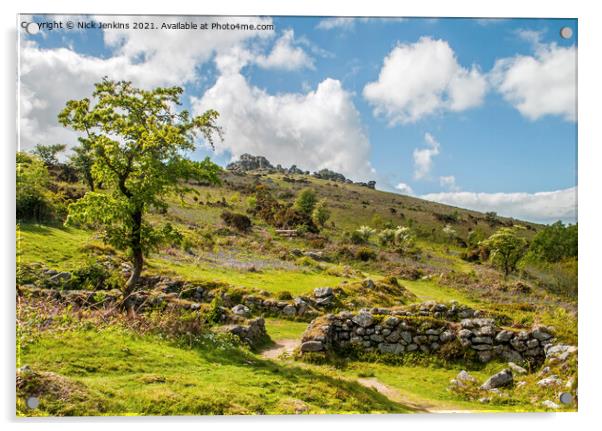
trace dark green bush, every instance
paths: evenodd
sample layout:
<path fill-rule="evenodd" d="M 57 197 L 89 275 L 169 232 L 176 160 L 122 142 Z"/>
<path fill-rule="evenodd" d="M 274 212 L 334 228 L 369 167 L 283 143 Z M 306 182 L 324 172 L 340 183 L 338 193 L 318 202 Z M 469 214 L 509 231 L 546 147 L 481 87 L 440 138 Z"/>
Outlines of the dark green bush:
<path fill-rule="evenodd" d="M 355 258 L 362 261 L 366 261 L 375 260 L 376 258 L 376 253 L 372 250 L 366 247 L 363 247 L 356 250 L 355 254 Z"/>
<path fill-rule="evenodd" d="M 228 211 L 224 211 L 221 215 L 222 219 L 226 225 L 234 228 L 241 232 L 247 232 L 251 229 L 252 223 L 250 218 L 243 214 L 235 213 Z"/>

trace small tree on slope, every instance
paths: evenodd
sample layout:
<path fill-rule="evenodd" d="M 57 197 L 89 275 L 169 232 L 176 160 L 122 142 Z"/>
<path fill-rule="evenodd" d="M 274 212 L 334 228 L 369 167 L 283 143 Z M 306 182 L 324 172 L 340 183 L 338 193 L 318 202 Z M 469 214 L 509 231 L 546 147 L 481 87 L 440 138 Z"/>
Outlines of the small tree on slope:
<path fill-rule="evenodd" d="M 70 205 L 66 224 L 79 224 L 93 227 L 101 231 L 106 242 L 129 253 L 133 268 L 124 288 L 124 303 L 128 311 L 132 310 L 130 296 L 139 280 L 146 253 L 164 241 L 173 237 L 174 231 L 171 225 L 153 226 L 146 222 L 145 216 L 150 207 L 166 209 L 165 196 L 171 192 L 186 189 L 184 180 L 195 179 L 217 183 L 220 168 L 207 158 L 201 162 L 193 162 L 185 154 L 195 149 L 194 140 L 199 132 L 213 147 L 213 134 L 221 131 L 214 123 L 219 113 L 211 110 L 193 118 L 187 111 L 175 111 L 183 90 L 179 87 L 159 88 L 149 91 L 136 88 L 126 81 L 117 82 L 106 79 L 96 84 L 92 99 L 70 100 L 59 115 L 59 123 L 85 135 L 79 139 L 94 155 L 91 169 L 95 183 L 104 185 L 102 190 L 89 191 L 78 201 Z"/>
<path fill-rule="evenodd" d="M 516 270 L 518 263 L 525 253 L 528 245 L 527 240 L 518 235 L 518 232 L 521 227 L 516 226 L 512 227 L 505 227 L 498 230 L 486 240 L 481 243 L 491 250 L 490 256 L 493 264 L 501 268 L 504 273 L 505 279 L 512 272 Z"/>

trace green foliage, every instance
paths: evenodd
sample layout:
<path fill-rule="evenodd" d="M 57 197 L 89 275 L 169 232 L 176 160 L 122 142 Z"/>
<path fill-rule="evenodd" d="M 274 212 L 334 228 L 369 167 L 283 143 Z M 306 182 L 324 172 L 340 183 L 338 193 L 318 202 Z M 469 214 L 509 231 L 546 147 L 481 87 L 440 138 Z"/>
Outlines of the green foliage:
<path fill-rule="evenodd" d="M 377 237 L 380 245 L 385 246 L 392 244 L 395 240 L 395 229 L 391 229 L 387 228 L 389 229 L 384 229 L 380 232 L 379 233 Z"/>
<path fill-rule="evenodd" d="M 362 247 L 355 251 L 355 258 L 359 260 L 364 262 L 377 259 L 376 258 L 376 252 L 371 249 L 367 247 Z"/>
<path fill-rule="evenodd" d="M 62 286 L 66 289 L 74 289 L 89 290 L 93 291 L 98 290 L 104 290 L 119 289 L 123 286 L 123 281 L 120 275 L 109 271 L 102 265 L 96 262 L 93 262 L 75 269 L 72 273 L 72 277 Z"/>
<path fill-rule="evenodd" d="M 506 277 L 517 268 L 517 264 L 524 255 L 527 249 L 528 244 L 527 240 L 520 236 L 518 232 L 521 228 L 517 226 L 505 227 L 501 228 L 492 235 L 486 240 L 482 244 L 491 250 L 490 257 L 494 265 L 502 269 Z"/>
<path fill-rule="evenodd" d="M 530 247 L 530 251 L 535 257 L 548 262 L 557 262 L 567 258 L 576 258 L 578 254 L 578 224 L 566 226 L 560 221 L 545 227 L 536 234 L 531 243 Z"/>
<path fill-rule="evenodd" d="M 251 211 L 255 209 L 257 205 L 257 198 L 254 196 L 249 196 L 246 201 L 248 207 Z"/>
<path fill-rule="evenodd" d="M 451 241 L 456 238 L 457 234 L 456 230 L 450 225 L 448 223 L 442 230 L 443 233 L 445 237 L 448 241 Z"/>
<path fill-rule="evenodd" d="M 311 217 L 313 211 L 317 203 L 317 197 L 315 192 L 310 188 L 306 188 L 301 190 L 294 204 L 294 208 L 304 214 Z"/>
<path fill-rule="evenodd" d="M 370 224 L 376 228 L 381 228 L 384 226 L 384 222 L 382 217 L 380 214 L 376 213 L 371 217 Z"/>
<path fill-rule="evenodd" d="M 485 239 L 486 237 L 485 233 L 479 228 L 472 230 L 468 233 L 467 240 L 467 244 L 470 248 L 474 248 L 478 247 L 479 243 Z"/>
<path fill-rule="evenodd" d="M 62 201 L 60 197 L 48 189 L 50 182 L 50 177 L 47 169 L 45 165 L 38 157 L 19 152 L 16 159 L 16 216 L 18 220 L 34 220 L 38 222 L 46 221 L 50 221 L 62 212 Z"/>
<path fill-rule="evenodd" d="M 364 225 L 352 232 L 350 238 L 351 242 L 355 244 L 363 244 L 368 243 L 372 235 L 374 235 L 376 231 L 370 227 Z"/>
<path fill-rule="evenodd" d="M 288 291 L 282 291 L 277 293 L 277 299 L 282 300 L 289 300 L 293 299 L 292 294 Z"/>
<path fill-rule="evenodd" d="M 57 154 L 66 150 L 66 145 L 62 144 L 46 145 L 37 144 L 32 151 L 32 153 L 40 158 L 45 165 L 49 167 L 57 165 L 58 161 Z"/>
<path fill-rule="evenodd" d="M 322 199 L 323 200 L 318 201 L 312 213 L 312 219 L 315 224 L 321 227 L 323 227 L 329 219 L 331 215 L 331 213 L 326 204 L 326 200 Z"/>
<path fill-rule="evenodd" d="M 247 232 L 251 229 L 252 223 L 249 217 L 243 214 L 235 213 L 228 211 L 224 211 L 221 215 L 222 219 L 226 225 L 234 228 L 241 232 Z"/>
<path fill-rule="evenodd" d="M 85 134 L 79 140 L 88 153 L 93 153 L 91 172 L 95 183 L 102 183 L 103 191 L 89 191 L 77 202 L 69 206 L 68 224 L 77 224 L 93 227 L 101 231 L 105 240 L 116 247 L 128 250 L 132 255 L 136 275 L 141 270 L 144 254 L 162 241 L 171 239 L 174 229 L 169 226 L 157 228 L 146 222 L 144 215 L 151 207 L 165 210 L 168 206 L 165 199 L 168 192 L 188 190 L 184 181 L 191 180 L 217 182 L 220 169 L 207 158 L 201 162 L 190 161 L 185 154 L 193 151 L 195 138 L 199 132 L 212 146 L 214 133 L 221 133 L 215 122 L 218 115 L 216 111 L 208 111 L 201 116 L 193 117 L 186 111 L 175 112 L 174 107 L 178 105 L 183 90 L 179 87 L 159 88 L 150 91 L 134 88 L 130 82 L 105 80 L 95 84 L 94 99 L 70 100 L 59 116 L 59 122 L 64 126 Z"/>
<path fill-rule="evenodd" d="M 220 322 L 222 318 L 223 313 L 222 312 L 222 300 L 221 296 L 219 292 L 217 292 L 212 300 L 209 305 L 209 308 L 207 312 L 205 317 L 207 322 L 215 324 Z"/>
<path fill-rule="evenodd" d="M 92 169 L 94 165 L 94 154 L 92 146 L 88 140 L 80 139 L 80 145 L 73 148 L 73 152 L 69 157 L 69 164 L 85 182 L 90 190 L 94 191 L 96 186 L 94 180 Z"/>

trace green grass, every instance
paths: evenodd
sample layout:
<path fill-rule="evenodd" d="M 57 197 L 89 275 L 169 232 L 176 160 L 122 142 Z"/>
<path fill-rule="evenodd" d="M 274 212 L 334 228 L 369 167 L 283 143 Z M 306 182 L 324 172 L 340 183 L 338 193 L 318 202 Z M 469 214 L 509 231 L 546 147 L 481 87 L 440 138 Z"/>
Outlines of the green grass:
<path fill-rule="evenodd" d="M 439 285 L 437 282 L 431 279 L 432 280 L 400 280 L 401 284 L 417 296 L 417 302 L 422 302 L 430 300 L 445 302 L 455 300 L 463 304 L 471 306 L 475 306 L 480 303 L 476 300 L 471 298 L 462 292 L 452 288 Z"/>
<path fill-rule="evenodd" d="M 214 344 L 190 349 L 181 348 L 155 337 L 135 335 L 126 330 L 113 327 L 99 331 L 83 329 L 41 333 L 34 342 L 26 345 L 21 351 L 20 364 L 27 364 L 36 371 L 52 371 L 76 383 L 85 385 L 86 398 L 95 402 L 71 404 L 69 396 L 62 400 L 50 399 L 42 394 L 40 407 L 37 414 L 108 415 L 200 415 L 223 414 L 284 414 L 302 410 L 307 413 L 355 413 L 380 412 L 401 413 L 411 411 L 354 382 L 338 379 L 335 375 L 304 368 L 291 364 L 280 364 L 265 360 L 233 346 Z"/>
<path fill-rule="evenodd" d="M 184 262 L 167 261 L 163 259 L 154 258 L 149 260 L 149 264 L 153 266 L 158 270 L 165 273 L 172 272 L 190 281 L 217 281 L 248 288 L 254 288 L 274 293 L 287 291 L 294 295 L 309 294 L 315 287 L 337 286 L 346 278 L 334 276 L 317 271 L 309 270 L 293 270 L 289 271 L 273 269 L 268 269 L 256 272 L 252 272 L 227 268 L 208 267 Z"/>
<path fill-rule="evenodd" d="M 266 318 L 265 321 L 267 331 L 273 341 L 285 339 L 301 339 L 301 336 L 309 324 L 305 322 L 298 322 L 274 318 Z"/>
<path fill-rule="evenodd" d="M 383 383 L 397 390 L 403 397 L 417 404 L 429 406 L 433 409 L 450 410 L 459 409 L 474 410 L 519 411 L 532 410 L 531 406 L 511 406 L 491 405 L 462 400 L 459 396 L 448 390 L 450 379 L 454 378 L 462 369 L 459 365 L 449 368 L 418 366 L 390 365 L 375 363 L 363 363 L 351 363 L 344 373 L 350 377 L 367 376 L 374 377 Z M 504 368 L 501 364 L 491 363 L 485 369 L 469 372 L 480 381 L 485 381 L 490 375 Z"/>
<path fill-rule="evenodd" d="M 94 239 L 91 233 L 79 229 L 56 226 L 29 224 L 22 224 L 17 227 L 16 235 L 17 239 L 17 263 L 41 263 L 58 270 L 73 270 L 89 259 L 83 250 L 87 246 L 94 246 L 103 247 L 101 242 Z"/>

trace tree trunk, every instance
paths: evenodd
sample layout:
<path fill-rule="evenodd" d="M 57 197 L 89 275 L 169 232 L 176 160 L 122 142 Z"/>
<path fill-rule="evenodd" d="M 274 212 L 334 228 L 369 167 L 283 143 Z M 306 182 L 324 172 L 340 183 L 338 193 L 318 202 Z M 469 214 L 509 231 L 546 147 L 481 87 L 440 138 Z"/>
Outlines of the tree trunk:
<path fill-rule="evenodd" d="M 138 208 L 132 213 L 132 226 L 130 242 L 132 254 L 132 262 L 133 266 L 131 275 L 126 283 L 124 290 L 124 304 L 129 317 L 135 316 L 134 307 L 134 301 L 132 301 L 131 296 L 137 285 L 141 274 L 144 261 L 142 247 L 141 229 L 142 227 L 142 209 Z"/>

